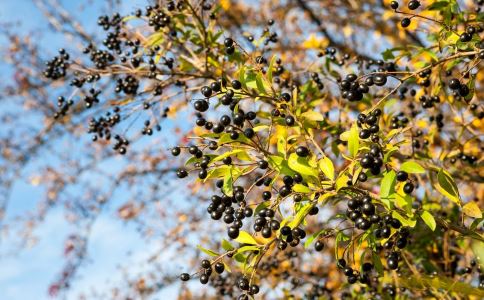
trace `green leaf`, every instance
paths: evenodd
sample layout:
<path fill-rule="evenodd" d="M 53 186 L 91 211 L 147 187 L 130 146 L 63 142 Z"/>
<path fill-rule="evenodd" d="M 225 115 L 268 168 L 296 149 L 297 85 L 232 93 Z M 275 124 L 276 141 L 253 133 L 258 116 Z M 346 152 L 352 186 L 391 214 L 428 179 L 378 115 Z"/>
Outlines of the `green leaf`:
<path fill-rule="evenodd" d="M 383 276 L 383 270 L 384 272 L 383 266 L 381 262 L 381 260 L 379 256 L 373 251 L 372 252 L 372 260 L 376 270 L 380 276 Z"/>
<path fill-rule="evenodd" d="M 239 243 L 243 244 L 247 244 L 256 245 L 257 243 L 256 241 L 248 232 L 244 231 L 240 231 L 239 236 L 234 240 L 237 241 Z"/>
<path fill-rule="evenodd" d="M 436 1 L 427 7 L 428 10 L 442 10 L 442 8 L 446 8 L 449 4 L 449 2 L 447 1 Z"/>
<path fill-rule="evenodd" d="M 475 218 L 482 218 L 482 216 L 483 216 L 481 211 L 477 204 L 475 202 L 471 201 L 463 206 L 462 210 L 464 214 L 470 217 Z"/>
<path fill-rule="evenodd" d="M 359 149 L 359 135 L 356 123 L 354 123 L 350 131 L 348 139 L 348 147 L 350 156 L 354 158 L 357 154 Z"/>
<path fill-rule="evenodd" d="M 390 195 L 394 193 L 395 191 L 396 177 L 396 173 L 392 170 L 388 171 L 390 172 L 386 172 L 381 182 L 380 195 L 381 199 L 388 199 Z"/>
<path fill-rule="evenodd" d="M 405 162 L 401 165 L 400 170 L 405 171 L 405 172 L 414 174 L 421 173 L 425 173 L 425 169 L 415 161 L 408 161 L 406 162 Z"/>
<path fill-rule="evenodd" d="M 435 187 L 439 192 L 450 200 L 459 205 L 460 207 L 460 204 L 461 206 L 459 193 L 456 185 L 452 177 L 449 173 L 442 169 L 440 169 L 437 176 L 438 181 L 439 182 L 435 184 Z"/>
<path fill-rule="evenodd" d="M 420 216 L 422 219 L 432 231 L 435 231 L 436 226 L 436 222 L 433 216 L 427 211 L 423 211 Z"/>
<path fill-rule="evenodd" d="M 196 247 L 204 253 L 211 256 L 215 257 L 219 256 L 219 254 L 212 250 L 208 249 L 205 248 L 200 245 L 196 245 L 198 246 Z"/>
<path fill-rule="evenodd" d="M 304 244 L 304 248 L 308 248 L 316 238 L 318 238 L 322 233 L 326 232 L 326 229 L 322 229 L 317 232 L 309 237 L 307 239 Z"/>
<path fill-rule="evenodd" d="M 301 174 L 302 175 L 307 175 L 311 176 L 318 177 L 318 171 L 309 165 L 307 158 L 300 157 L 295 153 L 291 153 L 288 160 L 288 166 L 293 170 Z"/>
<path fill-rule="evenodd" d="M 231 245 L 232 244 L 225 239 L 222 239 L 222 241 L 221 245 L 224 250 L 229 251 L 233 250 L 235 248 Z"/>
<path fill-rule="evenodd" d="M 388 60 L 393 59 L 396 57 L 393 54 L 393 49 L 388 49 L 383 52 L 382 53 L 382 57 L 384 60 Z"/>
<path fill-rule="evenodd" d="M 292 221 L 288 224 L 289 227 L 294 228 L 298 226 L 304 219 L 307 215 L 313 206 L 313 204 L 312 203 L 308 203 L 303 206 L 303 207 L 299 209 L 296 215 Z"/>
<path fill-rule="evenodd" d="M 412 219 L 410 219 L 401 215 L 396 211 L 393 211 L 391 216 L 399 220 L 402 224 L 402 225 L 407 226 L 412 228 L 415 227 L 416 223 L 416 220 Z"/>
<path fill-rule="evenodd" d="M 260 251 L 260 248 L 256 246 L 244 246 L 240 248 L 237 251 L 237 253 L 241 253 L 249 251 Z"/>
<path fill-rule="evenodd" d="M 334 181 L 335 176 L 334 175 L 334 166 L 332 161 L 326 156 L 319 160 L 319 167 L 326 177 L 330 179 L 332 181 Z"/>

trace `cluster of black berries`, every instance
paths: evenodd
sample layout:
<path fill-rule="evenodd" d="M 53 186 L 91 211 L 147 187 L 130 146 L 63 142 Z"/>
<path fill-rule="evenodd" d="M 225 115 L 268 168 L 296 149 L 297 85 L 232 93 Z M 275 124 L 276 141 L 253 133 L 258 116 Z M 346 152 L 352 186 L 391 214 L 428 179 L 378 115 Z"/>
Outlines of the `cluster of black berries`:
<path fill-rule="evenodd" d="M 157 11 L 152 13 L 150 17 L 148 22 L 149 26 L 153 27 L 155 31 L 157 31 L 164 27 L 168 26 L 171 20 L 170 16 L 165 13 L 166 12 L 161 11 Z"/>
<path fill-rule="evenodd" d="M 144 126 L 141 132 L 144 136 L 145 135 L 151 136 L 153 133 L 153 128 L 151 126 L 151 122 L 148 120 L 147 119 L 144 123 Z M 157 125 L 156 123 L 155 128 L 157 131 L 161 131 L 161 127 L 158 123 Z"/>
<path fill-rule="evenodd" d="M 342 270 L 345 276 L 347 276 L 347 280 L 349 284 L 353 284 L 357 282 L 358 281 L 363 284 L 368 284 L 370 283 L 371 273 L 374 268 L 373 264 L 372 264 L 368 262 L 363 263 L 361 267 L 361 274 L 359 270 L 355 270 L 349 266 L 348 267 L 345 259 L 339 259 L 337 263 L 338 267 Z"/>
<path fill-rule="evenodd" d="M 357 124 L 359 128 L 362 128 L 359 133 L 359 139 L 367 139 L 371 137 L 371 140 L 375 143 L 379 141 L 378 133 L 380 129 L 378 124 L 379 118 L 382 113 L 381 109 L 376 109 L 367 115 L 363 114 L 358 114 Z"/>
<path fill-rule="evenodd" d="M 288 226 L 283 226 L 280 230 L 281 237 L 278 242 L 277 246 L 279 250 L 284 250 L 286 249 L 288 244 L 292 247 L 297 247 L 295 246 L 299 245 L 300 241 L 306 237 L 306 232 L 302 229 L 298 227 L 292 229 Z"/>
<path fill-rule="evenodd" d="M 368 152 L 364 153 L 363 156 L 360 161 L 360 165 L 365 169 L 369 169 L 371 173 L 371 174 L 376 175 L 380 174 L 381 170 L 382 165 L 383 167 L 382 153 L 381 148 L 377 144 L 373 144 Z M 360 181 L 362 181 L 363 178 L 360 178 Z"/>
<path fill-rule="evenodd" d="M 255 284 L 250 285 L 249 280 L 245 277 L 241 277 L 237 282 L 237 286 L 243 291 L 247 293 L 242 295 L 238 297 L 238 300 L 248 300 L 249 298 L 248 293 L 250 295 L 254 295 L 259 293 L 259 286 Z"/>
<path fill-rule="evenodd" d="M 83 99 L 83 100 L 85 103 L 85 107 L 87 108 L 91 108 L 94 104 L 99 103 L 99 98 L 97 97 L 101 94 L 101 90 L 96 90 L 93 88 L 92 87 L 89 91 L 89 94 L 84 96 Z"/>
<path fill-rule="evenodd" d="M 110 19 L 110 17 L 106 15 L 102 16 L 99 17 L 98 20 L 97 24 L 102 27 L 103 27 L 104 30 L 108 30 L 112 27 L 116 27 L 117 26 L 121 23 L 122 19 L 121 15 L 118 13 L 114 13 Z"/>
<path fill-rule="evenodd" d="M 54 118 L 57 119 L 61 117 L 66 115 L 69 109 L 74 103 L 72 100 L 67 101 L 66 102 L 64 97 L 60 96 L 57 100 L 57 106 L 59 109 L 58 111 L 54 113 Z"/>
<path fill-rule="evenodd" d="M 370 228 L 372 224 L 378 223 L 380 220 L 380 216 L 376 213 L 376 209 L 374 205 L 370 196 L 366 195 L 361 197 L 355 197 L 349 200 L 348 199 L 346 215 L 349 219 L 355 223 L 355 227 L 361 230 L 366 230 Z"/>
<path fill-rule="evenodd" d="M 118 135 L 115 135 L 114 138 L 116 141 L 114 145 L 113 146 L 113 150 L 117 150 L 119 153 L 123 155 L 126 154 L 127 150 L 127 146 L 129 145 L 129 141 L 126 139 Z"/>
<path fill-rule="evenodd" d="M 469 88 L 466 84 L 462 84 L 457 78 L 452 78 L 448 83 L 449 88 L 453 91 L 455 97 L 456 96 L 458 95 L 464 97 L 468 95 L 470 93 L 470 89 Z"/>
<path fill-rule="evenodd" d="M 339 84 L 341 92 L 341 96 L 345 99 L 347 99 L 352 102 L 362 100 L 365 92 L 366 94 L 369 90 L 369 87 L 367 83 L 358 83 L 356 74 L 348 74 L 345 79 L 341 80 L 340 84 Z M 366 79 L 371 78 L 370 76 Z"/>
<path fill-rule="evenodd" d="M 472 40 L 473 35 L 477 33 L 479 29 L 482 33 L 482 29 L 479 25 L 477 30 L 475 26 L 469 25 L 468 27 L 467 25 L 465 32 L 461 33 L 460 37 L 459 38 L 462 43 L 469 42 Z"/>
<path fill-rule="evenodd" d="M 84 53 L 90 53 L 90 60 L 95 64 L 96 68 L 101 69 L 101 70 L 106 68 L 111 63 L 115 60 L 115 58 L 109 51 L 101 50 L 96 50 L 92 44 L 88 45 L 84 50 Z"/>
<path fill-rule="evenodd" d="M 317 72 L 313 72 L 311 76 L 313 81 L 315 82 L 319 90 L 320 88 L 320 90 L 324 89 L 324 85 L 321 80 L 318 73 Z M 348 95 L 347 96 L 348 98 Z"/>
<path fill-rule="evenodd" d="M 66 49 L 60 49 L 59 51 L 59 55 L 54 57 L 54 58 L 47 62 L 46 63 L 46 68 L 43 73 L 45 77 L 54 80 L 65 77 L 66 73 L 66 69 L 68 66 L 69 54 L 64 50 Z"/>
<path fill-rule="evenodd" d="M 271 32 L 270 29 L 271 26 L 274 25 L 274 21 L 275 20 L 271 19 L 267 22 L 267 26 L 266 26 L 263 31 L 263 35 L 267 37 L 266 38 L 264 41 L 264 45 L 269 45 L 269 43 L 277 43 L 278 41 L 278 34 L 275 32 Z"/>
<path fill-rule="evenodd" d="M 106 38 L 106 39 L 103 40 L 103 45 L 105 45 L 108 49 L 116 51 L 118 53 L 122 52 L 121 51 L 121 45 L 122 43 L 120 39 L 119 38 L 119 32 L 117 31 L 115 32 L 109 32 Z"/>
<path fill-rule="evenodd" d="M 120 110 L 117 106 L 113 109 L 114 114 L 110 114 L 112 113 L 107 111 L 106 116 L 97 118 L 92 118 L 89 123 L 88 133 L 93 133 L 94 135 L 92 139 L 95 141 L 99 138 L 103 138 L 106 140 L 110 140 L 111 136 L 111 128 L 112 128 L 121 121 Z"/>
<path fill-rule="evenodd" d="M 453 164 L 457 162 L 457 159 L 460 159 L 460 161 L 469 163 L 470 164 L 475 164 L 479 159 L 474 155 L 468 155 L 462 152 L 456 156 L 451 158 L 450 161 Z"/>
<path fill-rule="evenodd" d="M 253 227 L 255 232 L 261 232 L 261 235 L 265 238 L 269 238 L 272 236 L 272 232 L 279 230 L 280 226 L 280 222 L 274 218 L 275 214 L 274 210 L 267 208 L 265 208 L 259 212 L 255 218 Z M 264 200 L 268 198 L 266 196 Z"/>
<path fill-rule="evenodd" d="M 438 113 L 435 117 L 430 115 L 429 120 L 431 122 L 435 121 L 438 128 L 440 129 L 444 127 L 444 117 L 442 113 Z"/>
<path fill-rule="evenodd" d="M 235 52 L 235 48 L 233 39 L 231 38 L 227 38 L 224 40 L 225 52 L 226 54 L 230 55 L 234 53 Z"/>
<path fill-rule="evenodd" d="M 407 6 L 409 10 L 415 10 L 421 6 L 420 2 L 416 0 L 411 0 L 408 4 Z M 401 20 L 401 26 L 404 28 L 408 27 L 410 25 L 411 21 L 411 17 L 406 17 Z M 399 4 L 397 1 L 393 1 L 390 3 L 390 7 L 395 10 L 397 10 L 399 6 Z"/>
<path fill-rule="evenodd" d="M 123 92 L 128 95 L 134 95 L 136 94 L 139 87 L 139 82 L 137 78 L 133 76 L 129 75 L 128 75 L 123 79 L 121 78 L 117 80 L 115 91 L 117 93 Z"/>
<path fill-rule="evenodd" d="M 402 112 L 397 115 L 392 117 L 390 120 L 390 128 L 393 129 L 403 128 L 408 125 L 409 121 L 408 116 L 407 118 L 403 112 Z"/>

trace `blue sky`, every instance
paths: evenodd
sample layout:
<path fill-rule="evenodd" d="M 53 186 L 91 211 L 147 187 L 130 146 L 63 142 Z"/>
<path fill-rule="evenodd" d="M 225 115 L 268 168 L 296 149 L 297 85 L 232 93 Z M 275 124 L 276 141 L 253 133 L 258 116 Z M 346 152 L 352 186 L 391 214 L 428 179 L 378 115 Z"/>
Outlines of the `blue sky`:
<path fill-rule="evenodd" d="M 63 264 L 63 246 L 66 236 L 70 233 L 72 228 L 65 220 L 64 212 L 60 209 L 56 209 L 50 212 L 44 223 L 35 230 L 36 242 L 19 251 L 16 247 L 12 246 L 16 240 L 9 236 L 0 238 L 0 300 L 49 299 L 47 288 L 56 278 Z M 132 266 L 131 272 L 142 271 L 145 267 L 143 262 L 156 245 L 156 243 L 147 243 L 141 239 L 133 226 L 127 225 L 113 216 L 114 212 L 108 212 L 97 220 L 93 228 L 88 252 L 95 254 L 83 268 L 72 289 L 66 297 L 68 299 L 75 299 L 80 292 L 89 292 L 92 286 L 100 289 L 107 284 L 115 284 L 121 275 L 116 265 L 121 261 Z M 47 31 L 48 26 L 46 21 L 31 0 L 0 0 L 0 17 L 3 22 L 11 22 L 18 23 L 19 29 L 22 33 L 35 32 L 31 35 L 36 38 L 41 31 L 47 49 L 53 53 L 65 43 L 61 36 Z M 10 219 L 17 215 L 32 209 L 43 194 L 43 188 L 32 186 L 26 178 L 17 182 L 14 187 L 7 214 Z M 64 7 L 71 12 L 78 12 L 79 2 L 89 3 L 88 7 L 80 14 L 74 14 L 82 24 L 86 24 L 88 29 L 94 30 L 94 26 L 99 12 L 107 1 L 98 0 L 90 1 L 76 1 L 62 0 Z M 129 0 L 120 11 L 125 13 L 132 11 L 141 5 L 145 6 L 146 0 Z M 158 293 L 154 299 L 161 299 L 173 294 L 178 285 Z M 0 71 L 8 71 L 0 60 Z"/>

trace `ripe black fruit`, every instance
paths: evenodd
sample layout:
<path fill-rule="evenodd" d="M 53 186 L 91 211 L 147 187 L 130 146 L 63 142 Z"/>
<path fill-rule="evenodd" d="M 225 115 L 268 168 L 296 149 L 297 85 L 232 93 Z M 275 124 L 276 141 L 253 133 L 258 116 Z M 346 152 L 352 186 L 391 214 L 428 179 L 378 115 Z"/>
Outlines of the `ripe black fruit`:
<path fill-rule="evenodd" d="M 390 6 L 391 8 L 396 10 L 399 6 L 399 5 L 397 1 L 392 1 Z"/>
<path fill-rule="evenodd" d="M 221 262 L 217 262 L 214 267 L 215 271 L 219 274 L 223 273 L 224 269 L 224 264 Z"/>
<path fill-rule="evenodd" d="M 177 156 L 179 155 L 181 151 L 180 147 L 175 147 L 171 149 L 171 152 L 173 156 Z"/>
<path fill-rule="evenodd" d="M 300 157 L 307 157 L 309 154 L 309 149 L 307 147 L 303 146 L 299 146 L 296 150 L 296 154 Z"/>
<path fill-rule="evenodd" d="M 207 269 L 211 267 L 211 264 L 209 260 L 202 260 L 201 265 L 202 268 Z"/>
<path fill-rule="evenodd" d="M 293 126 L 295 122 L 295 121 L 294 117 L 290 116 L 288 116 L 285 118 L 285 122 L 287 126 Z"/>
<path fill-rule="evenodd" d="M 180 275 L 180 279 L 183 281 L 188 281 L 190 279 L 190 275 L 187 273 L 183 273 Z"/>
<path fill-rule="evenodd" d="M 396 176 L 396 179 L 401 182 L 406 181 L 408 178 L 408 173 L 404 171 L 399 171 Z"/>
<path fill-rule="evenodd" d="M 387 261 L 387 265 L 389 269 L 394 270 L 398 268 L 398 260 L 394 257 L 390 257 Z"/>
<path fill-rule="evenodd" d="M 322 241 L 318 241 L 316 242 L 314 247 L 317 252 L 318 250 L 318 252 L 323 250 L 324 248 L 324 243 Z"/>
<path fill-rule="evenodd" d="M 418 8 L 419 6 L 420 8 L 420 2 L 416 0 L 413 0 L 408 3 L 408 7 L 410 10 L 414 10 Z"/>
<path fill-rule="evenodd" d="M 231 83 L 232 87 L 236 90 L 237 90 L 241 89 L 242 85 L 240 81 L 236 80 L 233 80 Z"/>
<path fill-rule="evenodd" d="M 232 38 L 226 38 L 224 41 L 224 43 L 225 47 L 229 47 L 233 46 L 234 42 Z"/>
<path fill-rule="evenodd" d="M 373 82 L 378 86 L 384 86 L 386 84 L 387 80 L 387 76 L 382 74 L 378 74 L 373 77 Z"/>
<path fill-rule="evenodd" d="M 410 194 L 414 190 L 414 186 L 413 183 L 409 182 L 407 182 L 404 186 L 403 190 L 406 194 Z"/>
<path fill-rule="evenodd" d="M 235 227 L 236 226 L 232 226 L 228 228 L 228 236 L 233 239 L 236 239 L 239 235 L 239 228 Z"/>
<path fill-rule="evenodd" d="M 452 78 L 449 82 L 448 84 L 451 89 L 454 90 L 458 90 L 461 85 L 460 81 L 458 79 L 454 78 Z"/>
<path fill-rule="evenodd" d="M 201 92 L 204 96 L 208 98 L 209 97 L 212 95 L 212 90 L 211 88 L 207 86 L 203 86 L 201 90 Z"/>
<path fill-rule="evenodd" d="M 401 21 L 401 26 L 404 28 L 408 27 L 410 25 L 411 21 L 409 18 L 403 18 Z"/>

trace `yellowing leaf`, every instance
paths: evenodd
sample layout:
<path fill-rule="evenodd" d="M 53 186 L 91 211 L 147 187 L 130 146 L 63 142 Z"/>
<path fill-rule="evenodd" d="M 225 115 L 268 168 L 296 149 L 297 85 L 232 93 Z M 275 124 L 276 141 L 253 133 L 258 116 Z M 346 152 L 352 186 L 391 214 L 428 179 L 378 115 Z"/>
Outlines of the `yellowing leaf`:
<path fill-rule="evenodd" d="M 237 241 L 238 243 L 245 244 L 249 244 L 256 245 L 257 243 L 257 242 L 248 232 L 244 231 L 240 231 L 239 234 L 239 236 L 234 240 Z"/>
<path fill-rule="evenodd" d="M 480 209 L 476 203 L 472 201 L 463 206 L 462 210 L 464 214 L 470 217 L 477 218 L 482 218 L 482 213 Z"/>
<path fill-rule="evenodd" d="M 307 158 L 300 157 L 295 153 L 291 153 L 288 160 L 288 164 L 291 169 L 301 174 L 302 175 L 307 175 L 317 177 L 318 175 L 318 171 L 310 166 L 309 165 L 307 159 Z"/>
<path fill-rule="evenodd" d="M 326 39 L 322 38 L 318 38 L 315 34 L 311 34 L 306 41 L 303 42 L 302 47 L 308 49 L 319 49 L 327 46 L 328 45 L 328 41 Z"/>
<path fill-rule="evenodd" d="M 409 161 L 405 162 L 401 165 L 400 170 L 404 171 L 408 173 L 425 173 L 425 170 L 421 165 L 414 161 Z"/>
<path fill-rule="evenodd" d="M 432 231 L 435 231 L 436 226 L 436 222 L 433 216 L 427 211 L 423 211 L 421 215 L 420 216 L 422 219 L 426 224 Z"/>
<path fill-rule="evenodd" d="M 357 127 L 356 123 L 354 123 L 350 131 L 348 139 L 348 147 L 350 155 L 350 156 L 354 158 L 357 155 L 359 147 L 359 136 Z"/>
<path fill-rule="evenodd" d="M 333 162 L 329 158 L 325 156 L 319 162 L 319 167 L 326 177 L 333 181 L 334 179 L 334 167 Z"/>
<path fill-rule="evenodd" d="M 440 169 L 437 176 L 438 181 L 435 185 L 435 188 L 443 195 L 447 198 L 460 206 L 461 205 L 460 200 L 459 193 L 456 185 L 453 179 L 450 174 L 442 169 Z"/>

